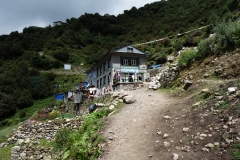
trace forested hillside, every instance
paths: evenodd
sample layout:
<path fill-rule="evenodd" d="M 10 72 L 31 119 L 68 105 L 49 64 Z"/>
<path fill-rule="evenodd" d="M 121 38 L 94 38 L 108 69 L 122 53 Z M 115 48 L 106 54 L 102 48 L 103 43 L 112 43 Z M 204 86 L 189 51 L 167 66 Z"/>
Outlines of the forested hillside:
<path fill-rule="evenodd" d="M 167 39 L 161 42 L 143 46 L 139 46 L 140 49 L 149 54 L 149 63 L 164 63 L 166 56 L 175 53 L 184 46 L 196 46 L 201 39 L 207 37 L 212 31 L 212 27 L 218 22 L 223 20 L 235 20 L 240 16 L 239 7 L 240 9 L 239 0 L 170 0 L 166 1 L 159 1 L 151 4 L 147 4 L 143 7 L 139 8 L 133 7 L 129 10 L 125 10 L 124 13 L 117 16 L 107 14 L 103 15 L 87 13 L 78 17 L 73 17 L 66 20 L 67 24 L 59 26 L 50 26 L 43 28 L 32 26 L 25 27 L 21 33 L 14 31 L 7 35 L 0 35 L 0 42 L 0 114 L 1 120 L 13 114 L 19 109 L 25 108 L 31 106 L 35 100 L 46 98 L 54 94 L 54 85 L 56 76 L 52 73 L 46 73 L 38 72 L 41 70 L 46 70 L 62 68 L 64 63 L 70 63 L 78 66 L 84 62 L 86 69 L 97 62 L 99 58 L 109 51 L 126 45 L 139 43 L 170 36 L 196 28 L 203 26 L 210 25 L 207 29 L 189 34 L 182 37 L 175 37 Z M 44 52 L 43 56 L 38 55 L 40 51 Z"/>

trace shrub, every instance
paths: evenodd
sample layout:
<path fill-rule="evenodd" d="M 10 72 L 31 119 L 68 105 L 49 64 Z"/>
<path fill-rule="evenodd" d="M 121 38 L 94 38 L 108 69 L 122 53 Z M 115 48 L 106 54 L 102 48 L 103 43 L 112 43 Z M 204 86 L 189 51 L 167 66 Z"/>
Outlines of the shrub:
<path fill-rule="evenodd" d="M 231 21 L 218 23 L 214 29 L 213 29 L 216 33 L 216 39 L 215 45 L 216 43 L 215 51 L 218 52 L 222 51 L 223 50 L 229 49 L 233 49 L 240 46 L 240 25 L 238 21 L 238 20 L 234 21 Z"/>
<path fill-rule="evenodd" d="M 64 104 L 63 100 L 57 100 L 56 102 L 56 106 L 59 107 Z"/>
<path fill-rule="evenodd" d="M 178 59 L 179 65 L 179 66 L 181 69 L 189 67 L 195 59 L 197 55 L 196 51 L 194 50 L 188 50 L 186 51 L 181 53 Z"/>
<path fill-rule="evenodd" d="M 56 51 L 58 52 L 54 52 L 53 56 L 55 56 L 53 57 L 61 61 L 66 62 L 69 60 L 69 55 L 68 51 Z"/>
<path fill-rule="evenodd" d="M 61 129 L 56 133 L 55 140 L 53 144 L 55 150 L 57 151 L 62 150 L 67 146 L 69 140 L 70 132 L 71 134 L 71 129 L 69 128 L 63 128 Z"/>
<path fill-rule="evenodd" d="M 49 119 L 54 119 L 61 116 L 61 113 L 59 111 L 55 110 L 53 110 L 53 111 L 49 113 Z"/>
<path fill-rule="evenodd" d="M 112 111 L 107 109 L 102 108 L 97 112 L 92 113 L 85 117 L 84 118 L 84 122 L 80 129 L 70 135 L 70 130 L 66 129 L 59 130 L 57 134 L 55 139 L 56 141 L 54 145 L 54 148 L 60 150 L 58 151 L 63 151 L 63 155 L 62 159 L 96 159 L 101 153 L 101 147 L 98 145 L 103 139 L 98 132 L 99 130 L 102 126 L 101 118 L 102 118 L 109 114 Z"/>
<path fill-rule="evenodd" d="M 19 118 L 21 119 L 25 117 L 26 115 L 26 109 L 22 109 L 22 110 L 18 112 Z"/>
<path fill-rule="evenodd" d="M 179 40 L 177 40 L 174 45 L 175 51 L 178 51 L 182 49 L 183 47 L 183 42 Z"/>
<path fill-rule="evenodd" d="M 213 52 L 214 40 L 214 38 L 206 38 L 208 39 L 201 40 L 197 47 L 198 51 L 196 56 L 196 60 L 198 60 L 202 59 L 206 56 Z"/>
<path fill-rule="evenodd" d="M 154 61 L 158 64 L 162 64 L 167 62 L 167 56 L 165 54 L 161 53 L 156 53 L 155 55 L 154 53 L 153 59 L 154 57 Z"/>

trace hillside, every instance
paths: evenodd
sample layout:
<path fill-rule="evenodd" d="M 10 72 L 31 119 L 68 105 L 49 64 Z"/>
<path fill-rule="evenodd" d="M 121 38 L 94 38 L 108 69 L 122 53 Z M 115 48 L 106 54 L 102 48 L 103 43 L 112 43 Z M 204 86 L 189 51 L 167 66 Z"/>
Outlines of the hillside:
<path fill-rule="evenodd" d="M 162 41 L 146 44 L 137 47 L 149 55 L 148 65 L 152 65 L 166 62 L 168 55 L 172 55 L 176 53 L 184 46 L 186 47 L 197 46 L 201 39 L 208 37 L 210 33 L 214 33 L 213 29 L 216 24 L 223 19 L 228 20 L 236 20 L 239 16 L 239 5 L 238 0 L 221 0 L 215 1 L 187 0 L 171 0 L 167 1 L 161 1 L 146 5 L 138 9 L 134 7 L 117 16 L 107 15 L 102 16 L 97 13 L 93 14 L 87 13 L 77 18 L 72 17 L 66 20 L 67 24 L 53 27 L 42 28 L 31 26 L 24 28 L 22 33 L 14 31 L 7 35 L 0 35 L 0 81 L 2 85 L 0 88 L 1 106 L 1 119 L 8 117 L 16 112 L 16 110 L 31 106 L 35 100 L 45 98 L 54 94 L 59 90 L 53 87 L 57 84 L 62 84 L 69 80 L 58 78 L 51 72 L 37 72 L 43 70 L 47 71 L 53 69 L 61 69 L 64 63 L 69 63 L 75 65 L 77 69 L 80 64 L 84 64 L 81 69 L 80 73 L 97 62 L 103 55 L 114 49 L 130 44 L 137 44 L 162 38 L 166 38 Z M 186 32 L 209 24 L 207 28 L 182 35 L 177 33 Z M 67 85 L 74 85 L 83 80 L 84 76 L 78 80 L 71 80 L 72 83 Z M 24 94 L 17 93 L 21 90 L 24 90 Z M 41 88 L 41 92 L 35 92 Z M 19 99 L 15 96 L 20 94 Z M 9 103 L 13 101 L 17 103 Z M 7 110 L 4 108 L 8 106 Z"/>
<path fill-rule="evenodd" d="M 60 147 L 61 152 L 71 157 L 84 156 L 85 158 L 108 157 L 114 156 L 118 149 L 123 151 L 127 148 L 130 154 L 134 149 L 130 150 L 134 145 L 143 149 L 137 142 L 141 135 L 129 140 L 127 132 L 133 136 L 144 129 L 144 137 L 140 143 L 151 142 L 151 147 L 145 150 L 153 153 L 142 152 L 144 160 L 159 157 L 161 152 L 168 159 L 172 159 L 172 152 L 183 157 L 179 159 L 192 159 L 188 157 L 212 159 L 232 159 L 239 160 L 239 85 L 240 71 L 239 51 L 240 45 L 239 0 L 219 0 L 215 1 L 207 0 L 168 0 L 148 4 L 138 9 L 134 7 L 117 16 L 93 14 L 86 13 L 78 18 L 66 19 L 67 24 L 53 27 L 40 28 L 31 26 L 24 28 L 22 33 L 14 31 L 7 35 L 0 35 L 0 128 L 4 128 L 21 123 L 29 118 L 39 118 L 39 121 L 49 121 L 46 117 L 41 117 L 45 108 L 50 108 L 54 110 L 54 106 L 61 108 L 61 104 L 53 103 L 53 96 L 57 93 L 69 91 L 80 82 L 85 80 L 84 71 L 93 65 L 103 56 L 111 50 L 130 44 L 141 44 L 135 47 L 148 54 L 148 65 L 162 64 L 164 65 L 156 70 L 149 70 L 149 72 L 157 73 L 153 80 L 162 84 L 161 88 L 157 91 L 151 91 L 146 88 L 131 92 L 135 95 L 139 93 L 138 101 L 130 106 L 126 106 L 120 110 L 120 113 L 106 119 L 105 124 L 111 130 L 102 130 L 99 123 L 110 112 L 107 99 L 103 99 L 107 106 L 101 110 L 85 117 L 80 117 L 79 122 L 84 119 L 87 123 L 78 131 L 71 133 L 67 129 L 58 134 L 72 135 L 64 140 L 68 148 Z M 133 142 L 125 149 L 118 137 L 107 137 L 122 129 L 124 130 L 123 139 Z M 62 69 L 65 63 L 71 63 L 74 69 L 68 72 Z M 56 117 L 63 120 L 60 111 L 56 111 L 52 116 L 50 121 Z M 76 150 L 71 148 L 72 144 L 83 146 L 83 150 Z M 105 143 L 101 143 L 99 131 L 105 136 Z M 160 139 L 160 131 L 171 135 Z M 7 137 L 0 135 L 0 142 L 7 141 Z M 132 128 L 121 128 L 123 124 L 131 125 Z M 162 118 L 165 116 L 171 116 L 171 120 Z M 134 156 L 139 156 L 138 151 L 134 151 Z M 188 132 L 183 132 L 183 128 L 189 128 Z M 89 107 L 90 102 L 86 102 L 85 107 Z M 233 93 L 227 90 L 234 87 Z M 147 113 L 141 112 L 142 107 Z M 52 143 L 46 142 L 46 147 Z M 122 118 L 126 121 L 117 121 Z M 133 112 L 137 118 L 132 117 Z M 145 116 L 144 121 L 140 116 Z M 58 119 L 54 123 L 59 124 Z M 159 101 L 160 97 L 164 104 Z M 155 110 L 156 105 L 160 107 Z M 165 94 L 157 92 L 166 92 Z M 139 111 L 135 111 L 139 107 Z M 169 143 L 173 144 L 169 147 Z M 1 148 L 0 152 L 4 152 Z"/>

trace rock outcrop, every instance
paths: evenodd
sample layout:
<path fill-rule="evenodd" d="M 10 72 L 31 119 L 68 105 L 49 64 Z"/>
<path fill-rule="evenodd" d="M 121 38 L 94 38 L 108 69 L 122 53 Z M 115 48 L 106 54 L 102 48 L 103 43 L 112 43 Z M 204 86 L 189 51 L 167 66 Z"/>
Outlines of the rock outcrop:
<path fill-rule="evenodd" d="M 150 75 L 150 82 L 149 89 L 155 89 L 155 90 L 161 87 L 161 86 L 165 86 L 169 84 L 178 76 L 179 72 L 179 68 L 177 64 L 169 64 L 168 66 L 158 67 L 160 68 L 150 70 L 148 71 Z"/>

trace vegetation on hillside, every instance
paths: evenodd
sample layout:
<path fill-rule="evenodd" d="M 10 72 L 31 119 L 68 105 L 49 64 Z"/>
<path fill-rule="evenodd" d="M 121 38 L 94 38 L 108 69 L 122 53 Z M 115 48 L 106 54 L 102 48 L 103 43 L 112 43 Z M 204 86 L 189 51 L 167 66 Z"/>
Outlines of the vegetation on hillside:
<path fill-rule="evenodd" d="M 85 77 L 72 78 L 71 83 L 65 78 L 58 82 L 55 74 L 46 72 L 39 72 L 43 70 L 56 69 L 63 67 L 63 63 L 70 63 L 79 66 L 82 62 L 88 67 L 96 63 L 101 56 L 114 49 L 126 45 L 144 42 L 165 37 L 170 37 L 162 41 L 140 46 L 138 48 L 149 54 L 149 64 L 164 63 L 168 55 L 175 53 L 184 46 L 194 46 L 198 45 L 199 51 L 197 58 L 201 59 L 206 55 L 226 49 L 239 46 L 239 30 L 231 31 L 236 27 L 227 20 L 236 20 L 239 16 L 239 0 L 220 0 L 216 1 L 204 0 L 170 0 L 166 1 L 161 1 L 148 4 L 138 9 L 134 7 L 117 16 L 107 14 L 103 16 L 97 13 L 93 14 L 86 13 L 77 18 L 66 19 L 67 24 L 59 26 L 42 28 L 33 26 L 25 27 L 22 33 L 14 31 L 7 35 L 0 36 L 0 81 L 2 85 L 0 87 L 0 121 L 12 115 L 17 111 L 31 106 L 36 101 L 51 96 L 58 91 L 68 91 L 70 85 L 80 81 Z M 213 31 L 218 33 L 214 39 L 199 40 L 207 37 L 212 32 L 211 27 L 209 27 L 204 30 L 198 30 L 182 36 L 173 36 L 180 33 L 217 22 L 224 17 L 228 26 L 232 26 L 230 30 L 224 30 L 221 28 L 227 28 L 224 23 Z M 64 89 L 55 88 L 57 83 L 68 84 Z M 44 51 L 44 55 L 40 56 L 39 51 Z M 210 49 L 210 44 L 215 44 Z"/>

